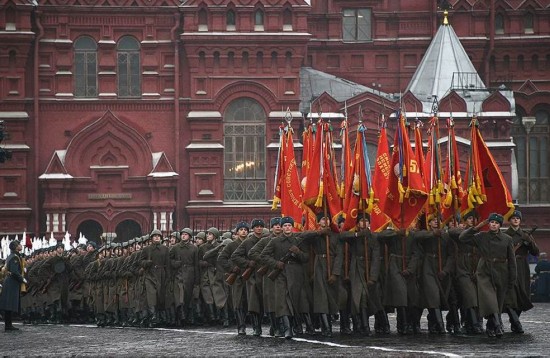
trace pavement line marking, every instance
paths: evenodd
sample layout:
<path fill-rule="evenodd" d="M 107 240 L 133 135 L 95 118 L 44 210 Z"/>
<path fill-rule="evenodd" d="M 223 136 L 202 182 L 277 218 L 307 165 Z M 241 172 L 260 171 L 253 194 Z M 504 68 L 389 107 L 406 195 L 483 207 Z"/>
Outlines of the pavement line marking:
<path fill-rule="evenodd" d="M 397 349 L 375 346 L 360 346 L 348 345 L 325 341 L 313 340 L 303 338 L 293 337 L 292 340 L 309 343 L 316 344 L 320 344 L 340 348 L 363 348 L 393 352 L 415 353 L 433 355 L 438 355 L 447 357 L 452 358 L 459 358 L 463 356 L 452 353 L 435 351 L 407 350 Z M 232 335 L 236 334 L 233 332 L 224 332 L 214 331 L 194 330 L 180 329 L 168 328 L 155 328 L 156 330 L 167 331 L 174 331 L 189 332 L 203 334 L 211 334 Z M 284 339 L 284 337 L 273 337 L 269 335 L 263 335 L 260 337 L 269 338 L 275 338 Z"/>
<path fill-rule="evenodd" d="M 340 348 L 363 348 L 392 352 L 414 353 L 443 356 L 451 358 L 459 358 L 463 356 L 452 353 L 436 351 L 409 350 L 405 349 L 399 349 L 375 346 L 362 346 L 346 345 L 332 342 L 306 339 L 304 338 L 293 337 L 292 340 L 335 347 Z M 215 331 L 197 330 L 170 328 L 159 328 L 152 328 L 159 331 L 168 331 L 192 333 L 203 334 L 234 335 L 236 334 L 233 332 L 225 332 Z M 98 328 L 96 325 L 85 325 L 72 324 L 68 326 L 91 328 Z M 273 338 L 284 339 L 284 337 L 273 337 L 269 335 L 263 335 L 260 337 L 269 338 Z M 136 327 L 124 327 L 127 328 L 138 328 Z"/>
<path fill-rule="evenodd" d="M 526 320 L 522 320 L 520 321 L 529 323 L 542 324 L 547 324 L 550 322 L 540 321 L 536 321 Z"/>
<path fill-rule="evenodd" d="M 434 351 L 408 350 L 390 348 L 375 346 L 360 346 L 346 345 L 329 342 L 320 341 L 316 340 L 310 340 L 302 338 L 293 338 L 293 340 L 307 342 L 309 343 L 322 344 L 330 346 L 345 348 L 363 348 L 393 352 L 416 353 L 434 355 L 440 355 L 452 358 L 458 358 L 463 357 L 453 353 Z"/>

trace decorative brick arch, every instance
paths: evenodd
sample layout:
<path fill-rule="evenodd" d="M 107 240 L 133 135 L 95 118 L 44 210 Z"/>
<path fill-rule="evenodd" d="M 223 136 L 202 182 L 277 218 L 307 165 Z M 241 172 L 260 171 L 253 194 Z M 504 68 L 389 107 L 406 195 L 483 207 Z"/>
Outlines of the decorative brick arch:
<path fill-rule="evenodd" d="M 117 214 L 111 221 L 110 225 L 112 230 L 113 230 L 121 223 L 126 220 L 132 220 L 138 223 L 141 227 L 143 232 L 145 233 L 149 231 L 150 221 L 147 216 L 140 212 L 126 211 Z"/>
<path fill-rule="evenodd" d="M 150 147 L 141 134 L 118 118 L 108 110 L 103 116 L 78 132 L 68 145 L 67 150 L 65 167 L 69 173 L 76 177 L 91 177 L 90 166 L 128 166 L 130 176 L 145 176 L 152 171 L 152 155 Z"/>
<path fill-rule="evenodd" d="M 275 109 L 277 105 L 276 97 L 273 92 L 266 87 L 253 82 L 245 81 L 241 81 L 236 83 L 231 84 L 220 90 L 214 102 L 214 108 L 220 108 L 222 113 L 230 102 L 237 98 L 246 97 L 252 98 L 259 102 L 267 111 L 267 115 L 271 109 Z"/>
<path fill-rule="evenodd" d="M 99 223 L 103 229 L 105 231 L 108 226 L 108 219 L 103 215 L 99 212 L 95 211 L 88 211 L 75 214 L 69 214 L 67 219 L 69 224 L 67 228 L 68 232 L 73 233 L 77 233 L 77 229 L 82 223 L 86 221 L 91 220 L 95 221 Z"/>

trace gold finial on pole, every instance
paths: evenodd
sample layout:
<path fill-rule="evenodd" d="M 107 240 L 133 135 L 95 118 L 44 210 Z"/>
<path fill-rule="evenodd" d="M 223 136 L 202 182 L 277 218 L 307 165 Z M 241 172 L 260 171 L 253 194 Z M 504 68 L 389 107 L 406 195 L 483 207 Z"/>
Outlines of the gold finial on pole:
<path fill-rule="evenodd" d="M 443 21 L 443 25 L 447 25 L 449 24 L 448 19 L 448 10 L 445 10 L 443 14 L 444 16 Z"/>

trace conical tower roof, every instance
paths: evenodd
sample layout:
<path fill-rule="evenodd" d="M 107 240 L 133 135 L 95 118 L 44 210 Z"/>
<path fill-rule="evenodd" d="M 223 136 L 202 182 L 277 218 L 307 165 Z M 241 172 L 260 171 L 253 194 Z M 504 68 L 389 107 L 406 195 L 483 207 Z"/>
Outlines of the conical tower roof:
<path fill-rule="evenodd" d="M 439 100 L 446 96 L 452 89 L 473 90 L 485 90 L 486 87 L 469 58 L 458 37 L 449 23 L 448 23 L 446 13 L 443 23 L 439 28 L 437 32 L 420 63 L 407 89 L 415 95 L 423 104 L 423 112 L 431 112 L 434 96 Z"/>

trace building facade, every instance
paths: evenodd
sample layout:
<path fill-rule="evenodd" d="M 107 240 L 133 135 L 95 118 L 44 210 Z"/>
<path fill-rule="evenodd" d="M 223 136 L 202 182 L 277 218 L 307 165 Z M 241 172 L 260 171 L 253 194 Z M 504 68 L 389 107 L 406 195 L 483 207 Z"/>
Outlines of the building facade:
<path fill-rule="evenodd" d="M 431 1 L 311 1 L 272 1 L 74 0 L 0 0 L 0 117 L 9 135 L 1 145 L 12 151 L 13 159 L 0 164 L 0 235 L 28 232 L 38 235 L 84 232 L 92 240 L 102 233 L 114 233 L 122 240 L 158 228 L 166 232 L 186 226 L 203 229 L 214 225 L 227 230 L 238 220 L 270 216 L 280 125 L 287 110 L 291 111 L 296 134 L 304 127 L 304 118 L 328 117 L 337 125 L 347 109 L 352 125 L 360 115 L 373 129 L 369 144 L 375 146 L 379 119 L 402 107 L 421 119 L 429 115 L 410 84 L 441 24 L 443 7 L 450 8 L 449 20 L 484 86 L 478 88 L 472 80 L 463 83 L 489 94 L 472 109 L 458 80 L 469 76 L 458 68 L 454 84 L 438 97 L 439 112 L 456 118 L 458 135 L 464 138 L 462 152 L 467 153 L 469 118 L 479 114 L 484 138 L 494 146 L 496 158 L 529 224 L 538 225 L 540 238 L 550 230 L 545 218 L 550 212 L 548 155 L 550 99 L 550 8 L 546 1 L 459 0 L 442 3 Z M 315 71 L 334 76 L 335 80 L 309 75 Z"/>

